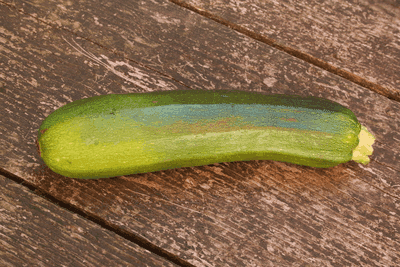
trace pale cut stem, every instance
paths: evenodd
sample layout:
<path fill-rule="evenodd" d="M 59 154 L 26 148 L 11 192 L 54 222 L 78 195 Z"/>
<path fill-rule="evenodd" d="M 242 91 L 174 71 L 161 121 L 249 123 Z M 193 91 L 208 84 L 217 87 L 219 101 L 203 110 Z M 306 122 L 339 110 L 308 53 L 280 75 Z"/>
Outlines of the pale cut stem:
<path fill-rule="evenodd" d="M 373 151 L 373 150 L 372 146 L 375 140 L 375 137 L 369 132 L 367 128 L 362 125 L 361 126 L 361 130 L 359 134 L 359 143 L 357 147 L 353 150 L 353 154 L 352 159 L 353 160 L 359 163 L 361 163 L 365 165 L 369 163 L 370 162 L 369 155 L 372 155 Z"/>

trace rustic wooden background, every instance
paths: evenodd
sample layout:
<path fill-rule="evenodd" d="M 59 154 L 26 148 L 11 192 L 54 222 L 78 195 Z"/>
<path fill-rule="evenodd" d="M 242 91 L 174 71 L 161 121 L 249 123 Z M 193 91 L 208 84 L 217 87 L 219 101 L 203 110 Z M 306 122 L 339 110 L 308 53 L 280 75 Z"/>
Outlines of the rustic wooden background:
<path fill-rule="evenodd" d="M 0 0 L 0 142 L 0 266 L 386 266 L 400 266 L 400 3 L 396 0 L 277 1 L 245 0 L 119 0 L 111 1 L 89 0 Z M 179 89 L 237 89 L 268 94 L 277 93 L 318 96 L 330 99 L 350 108 L 377 139 L 370 165 L 365 166 L 352 161 L 327 170 L 271 161 L 233 162 L 95 180 L 70 179 L 56 174 L 49 170 L 37 154 L 35 143 L 38 128 L 46 116 L 66 103 L 94 95 Z"/>

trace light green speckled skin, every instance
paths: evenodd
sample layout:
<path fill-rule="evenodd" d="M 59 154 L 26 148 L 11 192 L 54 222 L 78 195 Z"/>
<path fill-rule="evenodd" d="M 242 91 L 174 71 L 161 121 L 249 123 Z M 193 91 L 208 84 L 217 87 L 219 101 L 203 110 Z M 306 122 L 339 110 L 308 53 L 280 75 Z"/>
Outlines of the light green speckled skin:
<path fill-rule="evenodd" d="M 198 166 L 222 162 L 249 160 L 276 160 L 314 167 L 331 167 L 351 160 L 353 150 L 358 144 L 358 136 L 361 126 L 354 114 L 348 109 L 332 101 L 320 98 L 283 95 L 268 95 L 239 91 L 222 91 L 189 90 L 97 96 L 75 101 L 60 108 L 48 116 L 43 122 L 39 130 L 38 140 L 41 156 L 50 169 L 64 176 L 76 178 L 103 178 L 183 167 Z"/>

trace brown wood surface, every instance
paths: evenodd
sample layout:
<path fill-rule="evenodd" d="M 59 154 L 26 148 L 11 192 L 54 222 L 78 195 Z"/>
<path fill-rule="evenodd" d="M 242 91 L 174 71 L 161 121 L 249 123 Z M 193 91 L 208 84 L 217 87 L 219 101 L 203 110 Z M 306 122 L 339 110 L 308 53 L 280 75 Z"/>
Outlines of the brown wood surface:
<path fill-rule="evenodd" d="M 1 105 L 0 128 L 1 136 L 0 169 L 10 179 L 21 179 L 28 186 L 45 194 L 74 211 L 82 213 L 89 220 L 108 227 L 124 239 L 124 234 L 145 241 L 182 260 L 179 265 L 212 266 L 394 266 L 400 261 L 400 167 L 398 161 L 400 150 L 400 103 L 238 32 L 169 1 L 124 1 L 102 2 L 88 1 L 18 1 L 0 2 L 1 56 Z M 36 152 L 35 141 L 40 124 L 46 116 L 59 107 L 74 100 L 101 94 L 201 88 L 206 89 L 238 89 L 263 93 L 279 93 L 320 96 L 336 101 L 352 109 L 359 119 L 377 138 L 371 163 L 365 166 L 351 162 L 327 169 L 319 169 L 271 161 L 232 162 L 97 180 L 70 179 L 56 174 L 47 168 Z"/>
<path fill-rule="evenodd" d="M 81 217 L 76 214 L 64 209 L 36 194 L 31 192 L 23 186 L 0 175 L 0 224 L 2 228 L 0 243 L 0 266 L 81 266 L 85 267 L 94 266 L 177 266 L 172 263 L 125 239 L 117 234 L 107 230 L 96 224 Z"/>
<path fill-rule="evenodd" d="M 374 1 L 362 0 L 340 1 L 294 1 L 290 0 L 268 1 L 250 0 L 246 1 L 224 0 L 170 0 L 185 6 L 203 15 L 230 26 L 235 29 L 318 66 L 388 97 L 400 101 L 400 1 Z"/>

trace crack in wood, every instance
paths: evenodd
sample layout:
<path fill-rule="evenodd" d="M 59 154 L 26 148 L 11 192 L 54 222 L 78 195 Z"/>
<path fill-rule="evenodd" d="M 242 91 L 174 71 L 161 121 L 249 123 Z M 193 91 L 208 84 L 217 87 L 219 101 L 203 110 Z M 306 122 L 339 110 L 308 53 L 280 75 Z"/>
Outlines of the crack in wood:
<path fill-rule="evenodd" d="M 392 100 L 400 101 L 400 93 L 397 92 L 393 93 L 385 87 L 370 81 L 357 75 L 329 64 L 325 61 L 308 54 L 279 43 L 278 41 L 255 32 L 237 24 L 231 22 L 221 17 L 210 12 L 185 2 L 182 0 L 167 0 L 173 3 L 196 13 L 208 18 L 214 21 L 230 28 L 249 37 L 264 43 L 295 57 L 325 70 L 348 80 L 354 83 L 371 90 Z"/>

